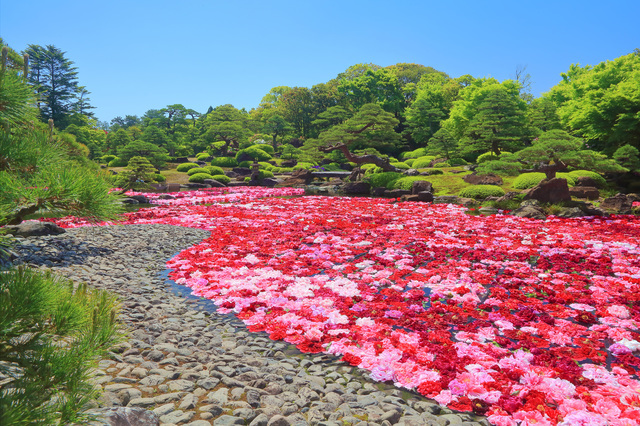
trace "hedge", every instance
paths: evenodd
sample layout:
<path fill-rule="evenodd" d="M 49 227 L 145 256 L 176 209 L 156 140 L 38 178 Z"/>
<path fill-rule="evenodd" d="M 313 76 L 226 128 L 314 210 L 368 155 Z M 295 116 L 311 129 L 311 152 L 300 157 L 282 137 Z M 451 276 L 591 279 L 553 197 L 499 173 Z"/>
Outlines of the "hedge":
<path fill-rule="evenodd" d="M 179 172 L 187 172 L 191 169 L 200 167 L 198 164 L 194 163 L 181 163 L 183 164 L 179 164 L 176 169 Z"/>
<path fill-rule="evenodd" d="M 233 157 L 216 157 L 211 160 L 211 165 L 213 166 L 224 167 L 234 167 L 238 166 L 238 164 L 237 160 Z"/>
<path fill-rule="evenodd" d="M 415 169 L 424 168 L 428 167 L 432 161 L 437 157 L 434 156 L 424 156 L 417 158 L 413 163 L 411 167 Z"/>
<path fill-rule="evenodd" d="M 473 185 L 462 189 L 458 195 L 461 197 L 477 199 L 484 199 L 490 196 L 500 197 L 505 195 L 505 191 L 500 187 L 493 185 Z"/>
<path fill-rule="evenodd" d="M 205 179 L 213 179 L 213 176 L 207 173 L 198 173 L 191 175 L 189 178 L 189 182 L 196 183 L 203 183 Z"/>
<path fill-rule="evenodd" d="M 210 174 L 208 169 L 203 167 L 195 167 L 197 168 L 192 168 L 187 171 L 187 173 L 190 177 L 191 176 L 198 173 L 203 173 Z"/>

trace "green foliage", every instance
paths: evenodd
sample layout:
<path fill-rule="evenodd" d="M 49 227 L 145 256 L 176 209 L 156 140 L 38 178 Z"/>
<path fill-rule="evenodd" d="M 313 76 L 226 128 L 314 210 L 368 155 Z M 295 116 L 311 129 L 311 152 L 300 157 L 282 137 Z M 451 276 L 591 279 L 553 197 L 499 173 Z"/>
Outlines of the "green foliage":
<path fill-rule="evenodd" d="M 500 197 L 505 195 L 505 191 L 501 188 L 497 186 L 493 185 L 472 185 L 461 190 L 458 195 L 461 197 L 477 199 L 484 199 L 489 196 Z"/>
<path fill-rule="evenodd" d="M 7 381 L 0 392 L 0 424 L 6 425 L 33 424 L 88 424 L 90 418 L 85 412 L 87 404 L 98 396 L 97 389 L 88 381 L 98 358 L 107 356 L 109 348 L 123 337 L 115 317 L 119 308 L 115 297 L 103 291 L 90 290 L 83 283 L 74 290 L 73 283 L 48 274 L 21 268 L 8 270 L 0 274 L 0 370 Z"/>
<path fill-rule="evenodd" d="M 520 190 L 528 189 L 534 187 L 540 183 L 540 182 L 546 178 L 545 173 L 533 172 L 528 173 L 524 173 L 520 175 L 514 180 L 513 185 L 514 189 L 522 189 Z"/>
<path fill-rule="evenodd" d="M 159 183 L 167 182 L 166 181 L 166 177 L 158 173 L 154 175 L 154 180 Z"/>
<path fill-rule="evenodd" d="M 402 173 L 392 172 L 384 172 L 380 173 L 372 174 L 364 178 L 365 182 L 369 182 L 372 188 L 383 187 L 387 188 L 391 188 L 396 180 L 401 178 L 404 176 Z"/>
<path fill-rule="evenodd" d="M 636 171 L 640 169 L 640 161 L 639 157 L 640 151 L 636 148 L 628 144 L 619 148 L 615 151 L 613 155 L 613 159 L 621 166 L 632 171 Z"/>
<path fill-rule="evenodd" d="M 213 176 L 208 173 L 195 173 L 189 177 L 189 182 L 194 183 L 203 183 L 205 179 L 213 179 Z"/>
<path fill-rule="evenodd" d="M 449 167 L 451 166 L 449 162 L 439 162 L 434 164 L 433 167 L 438 168 Z"/>
<path fill-rule="evenodd" d="M 404 162 L 392 162 L 390 163 L 393 167 L 394 166 L 399 169 L 402 169 L 407 170 L 411 168 L 409 165 Z"/>
<path fill-rule="evenodd" d="M 176 168 L 177 171 L 180 172 L 187 172 L 192 169 L 194 168 L 198 168 L 200 167 L 198 164 L 194 163 L 180 163 Z"/>
<path fill-rule="evenodd" d="M 410 151 L 404 152 L 400 154 L 400 158 L 403 160 L 412 159 L 416 159 L 420 157 L 426 156 L 427 154 L 426 148 L 419 148 L 412 151 Z"/>
<path fill-rule="evenodd" d="M 499 160 L 500 155 L 495 155 L 493 152 L 489 151 L 478 156 L 476 160 L 476 164 L 481 164 L 487 161 L 494 161 Z"/>
<path fill-rule="evenodd" d="M 298 170 L 302 169 L 311 170 L 314 166 L 314 164 L 306 162 L 298 162 L 293 168 L 293 170 Z"/>
<path fill-rule="evenodd" d="M 155 182 L 156 171 L 155 167 L 144 157 L 132 157 L 129 161 L 127 167 L 117 175 L 115 176 L 114 183 L 117 187 L 121 187 L 123 191 L 133 189 L 140 190 L 149 188 L 149 184 Z"/>
<path fill-rule="evenodd" d="M 251 166 L 253 162 L 251 161 L 245 161 L 238 163 L 238 167 L 245 168 L 251 168 Z"/>
<path fill-rule="evenodd" d="M 425 174 L 430 176 L 434 175 L 441 175 L 445 173 L 441 170 L 437 169 L 429 169 L 422 173 L 427 173 Z"/>
<path fill-rule="evenodd" d="M 266 170 L 260 170 L 259 173 L 259 179 L 269 178 L 273 178 L 274 176 L 275 175 L 271 172 Z"/>
<path fill-rule="evenodd" d="M 251 158 L 258 161 L 265 161 L 269 160 L 273 157 L 261 148 L 261 145 L 253 145 L 249 147 L 239 151 L 236 155 L 236 160 L 238 160 L 242 154 L 248 155 Z"/>
<path fill-rule="evenodd" d="M 31 105 L 34 101 L 33 91 L 31 87 L 24 83 L 23 77 L 13 70 L 7 67 L 3 66 L 0 72 L 0 128 L 4 127 L 7 132 L 12 127 L 24 125 L 35 118 L 35 112 Z"/>
<path fill-rule="evenodd" d="M 154 144 L 153 143 L 140 140 L 134 140 L 118 150 L 119 157 L 123 160 L 127 162 L 133 157 L 144 157 L 148 159 L 150 163 L 159 168 L 164 167 L 169 156 L 165 149 Z"/>
<path fill-rule="evenodd" d="M 208 173 L 212 175 L 225 175 L 224 171 L 221 167 L 215 166 L 205 166 L 204 169 L 208 170 Z"/>
<path fill-rule="evenodd" d="M 321 166 L 327 171 L 343 171 L 339 164 L 337 163 L 331 163 Z"/>
<path fill-rule="evenodd" d="M 117 156 L 111 154 L 107 154 L 102 156 L 101 155 L 100 160 L 103 162 L 107 164 L 117 158 Z"/>
<path fill-rule="evenodd" d="M 272 145 L 262 143 L 260 144 L 253 145 L 264 151 L 270 155 L 272 156 L 276 153 Z"/>
<path fill-rule="evenodd" d="M 584 170 L 575 170 L 568 173 L 570 175 L 575 177 L 576 179 L 580 177 L 589 177 L 593 179 L 597 184 L 598 188 L 604 188 L 606 185 L 606 180 L 598 173 L 592 171 Z"/>
<path fill-rule="evenodd" d="M 479 165 L 476 169 L 479 174 L 487 174 L 491 173 L 496 174 L 502 176 L 518 176 L 520 173 L 521 165 L 516 162 L 512 162 L 497 160 L 491 160 L 489 161 L 485 161 Z"/>
<path fill-rule="evenodd" d="M 267 162 L 258 162 L 260 169 L 269 170 L 271 171 L 273 167 L 273 165 Z"/>
<path fill-rule="evenodd" d="M 393 187 L 388 189 L 398 189 L 411 190 L 412 188 L 413 182 L 418 181 L 428 181 L 429 179 L 424 176 L 405 176 L 393 181 L 389 184 Z"/>
<path fill-rule="evenodd" d="M 414 158 L 410 158 L 405 160 L 404 159 L 404 163 L 411 167 L 413 167 L 413 163 L 414 163 L 416 159 Z"/>
<path fill-rule="evenodd" d="M 576 182 L 576 178 L 575 176 L 570 174 L 571 173 L 557 173 L 555 177 L 567 180 L 567 185 L 570 187 L 575 186 Z"/>
<path fill-rule="evenodd" d="M 466 159 L 461 158 L 452 158 L 447 161 L 452 165 L 450 166 L 461 166 L 470 164 L 465 160 Z"/>
<path fill-rule="evenodd" d="M 429 166 L 434 159 L 435 161 L 436 156 L 423 156 L 416 159 L 415 160 L 411 166 L 412 168 L 417 169 L 429 167 Z"/>
<path fill-rule="evenodd" d="M 212 156 L 207 152 L 202 152 L 196 155 L 196 159 L 202 161 L 206 161 L 207 157 L 208 158 Z"/>
<path fill-rule="evenodd" d="M 227 176 L 222 174 L 215 174 L 217 175 L 213 175 L 212 178 L 213 179 L 223 184 L 227 185 L 231 180 L 232 179 Z"/>
<path fill-rule="evenodd" d="M 216 157 L 211 160 L 211 165 L 213 166 L 224 167 L 234 167 L 238 166 L 238 164 L 237 160 L 233 157 Z"/>
<path fill-rule="evenodd" d="M 198 173 L 205 173 L 210 174 L 208 169 L 204 167 L 197 167 L 195 168 L 191 168 L 187 171 L 187 175 L 190 176 L 191 176 Z"/>

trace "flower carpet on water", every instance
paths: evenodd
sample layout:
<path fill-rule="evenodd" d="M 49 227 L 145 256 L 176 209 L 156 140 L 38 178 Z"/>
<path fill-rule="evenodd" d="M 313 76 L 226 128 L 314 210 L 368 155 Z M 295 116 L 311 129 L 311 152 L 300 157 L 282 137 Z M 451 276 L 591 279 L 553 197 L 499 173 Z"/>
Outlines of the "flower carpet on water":
<path fill-rule="evenodd" d="M 128 214 L 125 223 L 160 223 L 197 227 L 211 231 L 211 237 L 168 261 L 175 282 L 191 287 L 195 295 L 214 300 L 220 313 L 234 312 L 253 331 L 265 331 L 274 339 L 282 339 L 307 352 L 325 352 L 341 356 L 344 361 L 370 371 L 372 378 L 414 390 L 453 409 L 485 414 L 493 424 L 640 425 L 640 219 L 631 215 L 600 218 L 532 220 L 505 215 L 471 216 L 460 206 L 442 204 L 398 203 L 386 199 L 319 197 L 280 197 L 301 194 L 299 189 L 236 188 L 173 194 L 180 197 L 168 201 L 152 196 L 155 207 Z M 61 226 L 79 226 L 87 224 L 76 218 L 56 220 Z"/>

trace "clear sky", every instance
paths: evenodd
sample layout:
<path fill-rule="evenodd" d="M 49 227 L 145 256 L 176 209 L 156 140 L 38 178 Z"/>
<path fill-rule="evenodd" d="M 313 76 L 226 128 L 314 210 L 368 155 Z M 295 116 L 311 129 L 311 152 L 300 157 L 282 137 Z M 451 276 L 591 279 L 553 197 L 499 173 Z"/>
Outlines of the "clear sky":
<path fill-rule="evenodd" d="M 314 1 L 302 0 L 172 0 L 101 0 L 0 0 L 0 37 L 15 50 L 22 51 L 30 44 L 53 45 L 61 49 L 78 68 L 79 85 L 86 86 L 97 118 L 108 121 L 117 116 L 142 115 L 147 111 L 178 103 L 200 112 L 222 104 L 249 109 L 257 107 L 262 97 L 274 86 L 310 86 L 328 81 L 353 64 L 372 63 L 382 66 L 405 62 L 431 66 L 454 77 L 467 74 L 477 77 L 514 78 L 516 69 L 524 67 L 531 76 L 533 95 L 538 96 L 558 83 L 571 64 L 592 65 L 630 53 L 640 46 L 640 0 L 542 0 L 538 1 L 418 0 L 320 0 Z"/>

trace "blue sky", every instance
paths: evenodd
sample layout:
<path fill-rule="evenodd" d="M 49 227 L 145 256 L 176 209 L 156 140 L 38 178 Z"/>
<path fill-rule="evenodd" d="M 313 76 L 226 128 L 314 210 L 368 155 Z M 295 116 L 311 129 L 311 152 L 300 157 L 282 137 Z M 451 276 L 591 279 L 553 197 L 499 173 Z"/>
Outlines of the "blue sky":
<path fill-rule="evenodd" d="M 298 1 L 132 0 L 88 1 L 0 0 L 0 37 L 15 50 L 21 51 L 31 44 L 57 46 L 78 66 L 80 84 L 87 87 L 97 118 L 108 121 L 117 116 L 138 115 L 176 103 L 203 113 L 210 106 L 229 104 L 248 110 L 258 106 L 261 98 L 274 86 L 310 86 L 328 81 L 355 63 L 371 63 L 386 66 L 401 62 L 416 63 L 433 67 L 455 77 L 466 74 L 476 77 L 514 78 L 516 69 L 524 67 L 531 76 L 533 95 L 539 96 L 558 82 L 571 64 L 592 65 L 627 54 L 640 46 L 640 0 L 472 1 L 410 1 L 346 0 Z"/>

